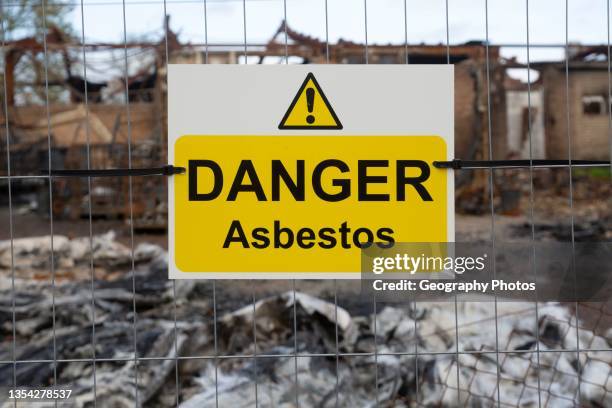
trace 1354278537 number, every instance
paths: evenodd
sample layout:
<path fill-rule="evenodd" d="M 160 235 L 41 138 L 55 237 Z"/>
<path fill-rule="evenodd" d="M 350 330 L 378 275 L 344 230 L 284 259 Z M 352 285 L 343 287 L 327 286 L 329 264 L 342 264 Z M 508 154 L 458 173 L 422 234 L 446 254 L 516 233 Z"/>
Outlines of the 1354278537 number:
<path fill-rule="evenodd" d="M 63 399 L 61 400 L 69 399 L 72 393 L 72 389 L 60 388 L 12 388 L 8 389 L 8 393 L 9 399 L 18 400 L 52 400 Z"/>

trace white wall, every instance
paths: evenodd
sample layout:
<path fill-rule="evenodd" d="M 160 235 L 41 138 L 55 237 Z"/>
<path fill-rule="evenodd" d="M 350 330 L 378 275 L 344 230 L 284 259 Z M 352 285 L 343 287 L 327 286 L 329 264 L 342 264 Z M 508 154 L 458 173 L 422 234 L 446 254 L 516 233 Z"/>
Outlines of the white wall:
<path fill-rule="evenodd" d="M 543 92 L 541 89 L 537 90 L 532 89 L 530 93 L 530 101 L 529 100 L 527 91 L 522 91 L 510 90 L 506 91 L 507 113 L 507 144 L 508 152 L 515 152 L 519 154 L 519 158 L 529 159 L 530 154 L 529 139 L 527 136 L 523 141 L 523 121 L 522 117 L 524 109 L 528 107 L 530 103 L 532 108 L 536 108 L 535 117 L 531 125 L 532 153 L 534 159 L 541 159 L 545 158 L 544 109 L 543 102 Z"/>

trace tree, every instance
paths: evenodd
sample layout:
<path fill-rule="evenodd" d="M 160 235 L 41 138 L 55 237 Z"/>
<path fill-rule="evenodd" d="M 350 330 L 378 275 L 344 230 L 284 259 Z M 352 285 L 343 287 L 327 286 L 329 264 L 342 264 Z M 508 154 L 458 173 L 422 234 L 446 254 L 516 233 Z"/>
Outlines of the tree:
<path fill-rule="evenodd" d="M 39 2 L 31 0 L 17 0 L 9 3 L 2 3 L 1 8 L 4 41 L 8 42 L 22 39 L 33 38 L 41 45 L 45 39 L 45 27 L 47 33 L 52 32 L 61 33 L 61 37 L 67 40 L 74 37 L 72 25 L 69 21 L 69 16 L 74 6 L 64 3 L 48 4 L 46 0 Z M 45 78 L 51 84 L 61 82 L 66 75 L 66 59 L 68 55 L 68 51 L 62 54 L 55 52 L 48 52 L 46 58 L 43 52 L 39 50 L 23 48 L 13 50 L 17 60 L 14 70 L 15 76 L 14 80 L 15 102 L 19 104 L 44 103 L 46 96 Z M 59 88 L 49 87 L 49 101 L 55 101 L 62 98 L 63 91 Z M 47 68 L 47 77 L 45 73 L 45 63 Z"/>
<path fill-rule="evenodd" d="M 64 3 L 54 4 L 50 4 L 45 0 L 38 1 L 28 0 L 18 0 L 2 5 L 2 16 L 5 40 L 9 41 L 15 39 L 35 36 L 41 41 L 45 23 L 47 28 L 55 27 L 70 37 L 73 32 L 72 24 L 68 21 L 69 15 L 73 9 L 73 5 Z"/>

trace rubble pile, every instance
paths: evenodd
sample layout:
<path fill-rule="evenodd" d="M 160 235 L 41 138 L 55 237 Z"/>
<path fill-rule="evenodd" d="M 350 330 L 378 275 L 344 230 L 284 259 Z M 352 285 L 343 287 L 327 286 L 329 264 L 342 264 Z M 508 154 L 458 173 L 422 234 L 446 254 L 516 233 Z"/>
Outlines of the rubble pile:
<path fill-rule="evenodd" d="M 612 223 L 605 220 L 595 220 L 587 222 L 577 223 L 566 222 L 558 223 L 549 223 L 537 222 L 534 224 L 527 222 L 513 225 L 511 229 L 515 236 L 522 237 L 528 237 L 532 235 L 532 227 L 537 239 L 558 241 L 565 242 L 571 242 L 572 236 L 576 242 L 599 242 L 604 241 L 612 237 L 612 230 L 607 226 L 612 224 Z"/>
<path fill-rule="evenodd" d="M 155 245 L 140 246 L 137 270 L 123 272 L 114 279 L 95 279 L 93 298 L 91 280 L 59 280 L 53 291 L 49 282 L 21 278 L 13 299 L 10 274 L 6 268 L 6 242 L 0 243 L 0 362 L 0 387 L 13 385 L 13 359 L 30 362 L 16 364 L 17 385 L 49 386 L 57 375 L 57 383 L 72 388 L 76 407 L 99 406 L 132 407 L 138 394 L 138 406 L 176 406 L 177 394 L 181 407 L 245 407 L 249 406 L 308 407 L 497 406 L 497 379 L 499 371 L 499 396 L 505 405 L 520 406 L 575 406 L 580 395 L 581 406 L 612 406 L 612 367 L 611 338 L 606 339 L 588 330 L 577 330 L 574 316 L 568 308 L 557 304 L 539 304 L 537 322 L 534 303 L 498 302 L 496 327 L 492 301 L 459 303 L 456 312 L 454 302 L 403 304 L 373 304 L 372 299 L 350 299 L 346 308 L 306 293 L 292 291 L 265 297 L 254 304 L 230 282 L 217 283 L 217 320 L 215 328 L 209 281 L 167 280 L 167 253 Z M 131 263 L 130 252 L 109 235 L 94 237 L 94 265 L 109 272 Z M 15 240 L 14 251 L 24 256 L 14 264 L 19 271 L 35 270 L 47 266 L 49 236 L 31 242 Z M 88 265 L 90 254 L 83 241 L 54 238 L 55 259 L 63 265 Z M 136 371 L 134 346 L 140 359 Z M 582 353 L 577 358 L 576 340 Z M 53 357 L 63 361 L 54 366 Z"/>
<path fill-rule="evenodd" d="M 29 279 L 49 280 L 52 258 L 57 280 L 89 279 L 91 275 L 91 264 L 95 267 L 96 276 L 100 278 L 109 279 L 108 272 L 122 271 L 131 266 L 132 258 L 131 249 L 116 240 L 116 235 L 114 231 L 110 231 L 104 234 L 92 236 L 91 242 L 89 237 L 82 237 L 73 239 L 60 235 L 48 236 L 13 239 L 12 246 L 13 259 L 11 255 L 11 240 L 0 241 L 0 273 L 9 274 L 14 269 L 16 278 Z M 141 243 L 134 248 L 134 258 L 135 264 L 149 262 L 159 255 L 163 250 L 158 246 L 145 243 Z"/>
<path fill-rule="evenodd" d="M 206 363 L 196 381 L 202 390 L 181 404 L 185 408 L 209 406 L 256 406 L 256 402 L 261 406 L 294 406 L 296 394 L 301 407 L 334 407 L 338 398 L 339 406 L 359 406 L 497 406 L 497 370 L 500 374 L 499 395 L 502 402 L 514 406 L 538 406 L 538 375 L 541 400 L 549 407 L 575 406 L 578 396 L 578 365 L 582 373 L 580 387 L 582 406 L 612 406 L 612 379 L 609 374 L 612 363 L 612 352 L 582 353 L 579 366 L 576 353 L 551 352 L 556 349 L 575 350 L 578 337 L 581 349 L 605 349 L 610 347 L 606 340 L 586 330 L 576 332 L 575 321 L 566 308 L 552 304 L 539 305 L 539 324 L 536 331 L 534 304 L 498 303 L 498 344 L 503 353 L 496 354 L 496 336 L 492 302 L 462 303 L 458 310 L 459 332 L 455 334 L 455 303 L 419 303 L 417 308 L 404 309 L 387 306 L 372 316 L 352 316 L 343 308 L 333 309 L 335 305 L 302 293 L 296 293 L 298 358 L 293 358 L 293 292 L 286 293 L 257 302 L 255 308 L 247 306 L 219 320 L 222 354 L 253 353 L 253 312 L 256 317 L 257 353 L 266 357 L 245 359 L 239 364 L 222 360 Z M 460 343 L 459 368 L 457 372 L 456 338 Z M 339 347 L 335 343 L 337 322 Z M 539 347 L 539 356 L 534 352 Z"/>
<path fill-rule="evenodd" d="M 534 214 L 536 221 L 536 233 L 538 238 L 553 239 L 563 241 L 571 241 L 572 227 L 572 218 L 574 225 L 574 236 L 577 241 L 600 241 L 612 239 L 612 209 L 609 198 L 612 193 L 612 185 L 608 176 L 601 179 L 584 178 L 574 182 L 572 192 L 569 188 L 568 181 L 561 184 L 562 188 L 541 188 L 536 190 L 534 197 Z M 531 204 L 529 195 L 524 195 L 522 208 L 529 209 Z M 528 228 L 532 227 L 525 225 L 522 229 L 523 235 L 528 235 Z M 568 199 L 572 196 L 572 202 Z M 555 220 L 551 224 L 550 220 Z"/>
<path fill-rule="evenodd" d="M 612 195 L 612 184 L 609 177 L 604 177 L 600 179 L 581 178 L 573 182 L 571 194 L 573 199 L 572 206 L 569 205 L 570 190 L 569 187 L 569 180 L 561 183 L 561 188 L 546 188 L 542 186 L 535 192 L 536 198 L 534 204 L 536 213 L 552 219 L 557 218 L 568 218 L 572 216 L 579 220 L 591 221 L 599 219 L 610 219 L 612 216 L 612 210 L 607 199 Z"/>
<path fill-rule="evenodd" d="M 193 282 L 177 281 L 175 289 L 167 278 L 167 263 L 164 251 L 158 248 L 158 254 L 153 261 L 135 271 L 136 297 L 133 296 L 133 280 L 131 274 L 124 274 L 122 278 L 111 281 L 104 280 L 94 281 L 95 297 L 92 299 L 91 282 L 58 282 L 53 292 L 49 284 L 34 280 L 26 284 L 22 281 L 15 289 L 15 354 L 13 354 L 13 300 L 7 274 L 0 275 L 4 282 L 0 291 L 0 361 L 13 361 L 13 356 L 19 361 L 28 361 L 16 365 L 15 377 L 18 385 L 33 387 L 51 385 L 56 372 L 58 383 L 73 390 L 75 406 L 94 406 L 93 365 L 88 360 L 96 359 L 95 376 L 95 398 L 99 406 L 128 407 L 134 405 L 135 388 L 138 386 L 140 405 L 150 400 L 175 370 L 174 357 L 185 348 L 188 333 L 194 325 L 180 320 L 175 326 L 172 310 L 174 289 L 177 295 L 186 298 L 193 288 Z M 13 364 L 1 364 L 0 369 L 0 386 L 13 386 Z M 138 351 L 138 358 L 158 358 L 154 364 L 139 364 L 137 386 L 134 377 L 134 345 Z M 134 301 L 138 310 L 135 329 L 133 309 Z M 75 360 L 70 362 L 48 363 L 55 358 L 59 360 Z M 53 325 L 53 311 L 55 311 L 55 329 Z M 134 330 L 138 334 L 134 343 Z"/>

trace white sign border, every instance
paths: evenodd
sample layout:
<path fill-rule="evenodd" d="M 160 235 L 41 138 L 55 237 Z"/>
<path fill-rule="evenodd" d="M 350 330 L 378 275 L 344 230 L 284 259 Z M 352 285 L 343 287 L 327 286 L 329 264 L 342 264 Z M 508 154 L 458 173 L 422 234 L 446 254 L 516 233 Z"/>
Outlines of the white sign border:
<path fill-rule="evenodd" d="M 454 159 L 454 67 L 450 65 L 294 65 L 284 66 L 169 64 L 168 72 L 168 164 L 173 164 L 175 142 L 183 135 L 267 136 L 271 135 L 314 136 L 345 135 L 354 137 L 363 136 L 391 136 L 404 137 L 439 136 L 446 140 L 447 160 Z M 451 118 L 445 131 L 404 131 L 356 132 L 351 124 L 350 115 L 343 114 L 342 106 L 326 86 L 326 82 L 319 81 L 322 88 L 345 127 L 341 130 L 309 130 L 305 131 L 279 130 L 277 125 L 307 74 L 312 71 L 317 79 L 324 77 L 335 69 L 371 74 L 375 71 L 388 71 L 374 73 L 388 80 L 396 80 L 388 77 L 391 70 L 399 70 L 406 79 L 417 79 L 421 84 L 429 82 L 421 76 L 433 76 L 431 94 L 449 102 L 446 115 Z M 192 110 L 200 102 L 198 90 L 198 85 L 209 93 L 215 95 L 219 94 L 219 85 L 230 82 L 219 80 L 201 80 L 208 75 L 231 77 L 241 71 L 248 75 L 260 77 L 265 73 L 272 75 L 275 82 L 286 88 L 287 83 L 291 84 L 290 97 L 282 100 L 283 109 L 272 108 L 274 120 L 268 117 L 268 130 L 245 131 L 238 126 L 234 132 L 227 130 L 228 118 L 223 115 L 223 104 L 202 107 L 203 111 L 215 111 L 214 115 L 209 116 L 205 119 L 217 118 L 215 123 L 206 122 L 205 129 L 191 128 L 180 128 L 184 118 L 194 114 L 197 122 L 204 121 L 203 117 Z M 174 210 L 174 176 L 170 176 L 168 181 L 168 266 L 170 279 L 252 279 L 264 280 L 285 279 L 325 279 L 361 279 L 361 272 L 184 272 L 179 269 L 174 261 L 174 235 L 175 229 Z M 447 242 L 455 242 L 455 208 L 454 175 L 452 170 L 448 170 L 447 183 Z M 289 81 L 278 77 L 281 72 L 296 78 Z M 189 105 L 192 109 L 176 109 L 180 100 L 182 107 Z M 444 105 L 440 103 L 438 111 L 443 111 Z M 176 118 L 179 111 L 183 118 Z M 374 124 L 378 119 L 369 118 Z M 223 131 L 211 131 L 216 127 Z M 336 76 L 344 79 L 345 74 Z M 267 104 L 253 105 L 259 107 Z M 438 124 L 445 122 L 438 120 Z"/>

